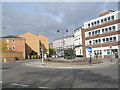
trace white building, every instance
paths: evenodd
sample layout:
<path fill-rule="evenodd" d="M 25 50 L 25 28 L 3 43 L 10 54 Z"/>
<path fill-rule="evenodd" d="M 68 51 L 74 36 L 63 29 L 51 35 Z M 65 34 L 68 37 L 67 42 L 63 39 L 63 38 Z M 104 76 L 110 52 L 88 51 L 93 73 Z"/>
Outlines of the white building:
<path fill-rule="evenodd" d="M 118 12 L 120 15 L 120 11 L 116 11 L 108 10 L 108 11 L 101 13 L 100 13 L 98 18 L 94 19 L 84 23 L 84 25 L 85 31 L 84 29 L 85 34 L 85 38 L 86 54 L 87 59 L 89 56 L 88 49 L 86 49 L 90 46 L 92 46 L 93 51 L 92 52 L 92 57 L 95 58 L 96 56 L 100 58 L 110 58 L 114 54 L 116 53 L 119 57 L 120 59 L 120 17 L 118 16 Z M 109 49 L 110 46 L 112 46 L 113 51 L 109 50 Z"/>
<path fill-rule="evenodd" d="M 72 34 L 65 35 L 63 38 L 55 39 L 53 42 L 53 47 L 56 51 L 56 54 L 60 56 L 61 56 L 65 53 L 63 51 L 66 49 L 70 48 L 74 48 L 74 33 L 70 33 Z"/>
<path fill-rule="evenodd" d="M 75 30 L 74 29 L 74 34 L 75 38 L 74 42 L 76 55 L 76 56 L 80 57 L 78 56 L 83 56 L 83 50 L 82 41 L 83 43 L 82 38 L 82 30 L 83 29 L 79 28 Z"/>

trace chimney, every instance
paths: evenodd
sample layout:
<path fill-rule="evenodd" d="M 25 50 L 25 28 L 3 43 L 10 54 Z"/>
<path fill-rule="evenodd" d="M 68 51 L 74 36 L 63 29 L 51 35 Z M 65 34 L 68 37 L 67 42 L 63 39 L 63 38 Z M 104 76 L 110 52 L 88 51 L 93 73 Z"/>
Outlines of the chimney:
<path fill-rule="evenodd" d="M 102 13 L 99 14 L 99 17 L 106 15 L 110 13 L 116 12 L 112 10 L 107 10 L 109 11 L 106 11 Z"/>

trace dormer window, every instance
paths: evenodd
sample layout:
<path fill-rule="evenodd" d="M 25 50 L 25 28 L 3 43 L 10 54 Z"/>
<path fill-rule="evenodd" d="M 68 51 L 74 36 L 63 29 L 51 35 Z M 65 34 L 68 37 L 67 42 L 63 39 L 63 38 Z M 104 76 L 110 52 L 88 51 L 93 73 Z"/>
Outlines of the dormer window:
<path fill-rule="evenodd" d="M 15 41 L 16 40 L 12 40 L 13 44 Z"/>

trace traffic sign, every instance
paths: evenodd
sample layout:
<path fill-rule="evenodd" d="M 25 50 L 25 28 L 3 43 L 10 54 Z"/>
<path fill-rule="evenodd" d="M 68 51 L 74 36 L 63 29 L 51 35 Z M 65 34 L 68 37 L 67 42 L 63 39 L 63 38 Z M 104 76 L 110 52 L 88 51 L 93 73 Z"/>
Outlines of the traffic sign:
<path fill-rule="evenodd" d="M 112 50 L 112 46 L 109 46 L 109 50 Z"/>
<path fill-rule="evenodd" d="M 88 49 L 89 54 L 90 53 L 92 53 L 92 48 L 90 46 Z"/>

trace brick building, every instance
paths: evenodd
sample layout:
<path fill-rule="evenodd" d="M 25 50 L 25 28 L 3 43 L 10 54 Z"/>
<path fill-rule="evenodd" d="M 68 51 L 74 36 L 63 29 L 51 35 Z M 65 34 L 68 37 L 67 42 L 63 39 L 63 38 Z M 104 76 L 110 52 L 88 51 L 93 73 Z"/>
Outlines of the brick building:
<path fill-rule="evenodd" d="M 17 52 L 20 53 L 22 53 L 22 56 L 20 57 L 21 59 L 25 59 L 25 40 L 26 39 L 15 36 L 9 35 L 11 36 L 5 36 L 1 38 L 0 38 L 2 41 L 2 42 L 6 43 L 7 47 L 7 52 L 12 53 L 16 53 L 16 55 L 13 55 L 13 57 L 17 57 L 20 58 L 18 56 L 20 55 L 17 55 Z"/>

